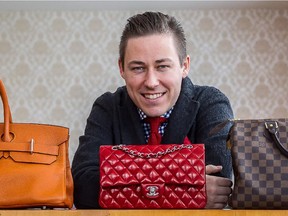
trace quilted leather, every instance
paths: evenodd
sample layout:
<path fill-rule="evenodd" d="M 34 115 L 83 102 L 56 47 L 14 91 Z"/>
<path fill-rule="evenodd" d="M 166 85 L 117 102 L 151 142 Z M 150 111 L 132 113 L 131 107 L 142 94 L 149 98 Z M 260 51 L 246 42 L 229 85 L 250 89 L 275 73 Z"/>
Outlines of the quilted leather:
<path fill-rule="evenodd" d="M 100 147 L 100 194 L 99 203 L 101 207 L 118 209 L 119 208 L 179 208 L 204 208 L 206 204 L 205 173 L 205 152 L 203 144 L 193 144 L 191 148 L 184 148 L 158 157 L 146 158 L 131 155 L 121 149 L 114 150 L 112 146 L 104 145 Z M 132 150 L 146 154 L 151 153 L 164 152 L 177 144 L 170 144 L 168 145 L 131 145 L 125 146 Z"/>

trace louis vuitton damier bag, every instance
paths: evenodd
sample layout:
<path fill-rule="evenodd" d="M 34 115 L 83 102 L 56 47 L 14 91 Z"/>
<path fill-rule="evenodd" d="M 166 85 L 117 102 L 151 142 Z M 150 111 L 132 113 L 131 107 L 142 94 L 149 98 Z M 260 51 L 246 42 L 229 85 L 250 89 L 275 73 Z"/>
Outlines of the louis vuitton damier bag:
<path fill-rule="evenodd" d="M 258 120 L 235 120 L 231 129 L 230 137 L 231 151 L 232 155 L 235 180 L 233 192 L 229 203 L 232 208 L 239 209 L 288 209 L 288 123 L 288 119 L 268 119 Z"/>

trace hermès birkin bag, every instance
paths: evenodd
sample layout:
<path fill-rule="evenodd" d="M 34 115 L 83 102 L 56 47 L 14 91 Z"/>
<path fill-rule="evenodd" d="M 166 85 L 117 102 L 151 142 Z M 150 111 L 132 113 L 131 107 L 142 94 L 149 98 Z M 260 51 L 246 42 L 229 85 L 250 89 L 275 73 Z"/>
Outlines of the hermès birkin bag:
<path fill-rule="evenodd" d="M 180 209 L 185 208 L 189 209 L 204 208 L 206 204 L 205 165 L 205 152 L 203 144 L 166 144 L 164 145 L 118 145 L 114 146 L 104 145 L 100 147 L 100 194 L 99 203 L 102 208 L 108 208 L 115 209 L 124 208 L 128 209 L 132 208 L 139 209 L 156 209 L 160 208 L 165 209 L 172 209 L 170 208 Z"/>
<path fill-rule="evenodd" d="M 64 127 L 32 123 L 16 123 L 12 122 L 11 112 L 9 107 L 7 95 L 2 81 L 0 79 L 0 92 L 3 104 L 4 112 L 4 123 L 0 123 L 0 191 L 0 209 L 19 208 L 32 208 L 36 207 L 47 208 L 71 208 L 73 204 L 73 182 L 70 167 L 68 153 L 69 129 Z"/>
<path fill-rule="evenodd" d="M 235 120 L 231 129 L 230 140 L 233 166 L 235 179 L 234 180 L 234 188 L 229 203 L 232 208 L 239 209 L 288 209 L 288 123 L 288 119 L 268 119 L 258 120 Z"/>

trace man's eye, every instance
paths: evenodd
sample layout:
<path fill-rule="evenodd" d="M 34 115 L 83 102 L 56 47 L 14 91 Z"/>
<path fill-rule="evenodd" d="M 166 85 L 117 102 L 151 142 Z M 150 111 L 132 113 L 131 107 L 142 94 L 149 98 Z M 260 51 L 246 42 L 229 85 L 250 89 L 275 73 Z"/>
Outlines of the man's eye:
<path fill-rule="evenodd" d="M 132 67 L 131 70 L 135 72 L 140 72 L 144 71 L 144 67 Z"/>
<path fill-rule="evenodd" d="M 165 70 L 169 68 L 169 65 L 159 65 L 158 68 L 160 70 Z"/>

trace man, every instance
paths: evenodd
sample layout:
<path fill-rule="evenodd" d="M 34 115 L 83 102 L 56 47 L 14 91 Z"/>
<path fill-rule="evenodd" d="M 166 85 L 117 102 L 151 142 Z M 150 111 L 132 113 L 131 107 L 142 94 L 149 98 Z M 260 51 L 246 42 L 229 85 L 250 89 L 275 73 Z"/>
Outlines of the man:
<path fill-rule="evenodd" d="M 151 117 L 162 116 L 167 117 L 167 122 L 161 125 L 162 135 L 161 144 L 184 143 L 204 143 L 206 151 L 206 188 L 208 198 L 206 208 L 222 208 L 226 206 L 231 189 L 232 183 L 229 178 L 231 177 L 231 156 L 226 147 L 227 127 L 215 135 L 209 135 L 210 130 L 222 122 L 233 117 L 231 106 L 226 96 L 215 88 L 211 87 L 193 85 L 187 76 L 190 68 L 190 58 L 186 52 L 186 39 L 181 25 L 172 17 L 156 12 L 148 12 L 131 17 L 125 27 L 121 38 L 120 49 L 119 67 L 121 76 L 125 80 L 126 86 L 118 88 L 115 93 L 108 92 L 99 97 L 95 102 L 88 118 L 84 136 L 80 136 L 80 144 L 75 154 L 72 167 L 75 187 L 74 195 L 76 208 L 98 208 L 99 180 L 99 146 L 103 144 L 146 144 L 149 137 L 147 130 L 147 125 L 144 120 L 147 116 Z"/>

